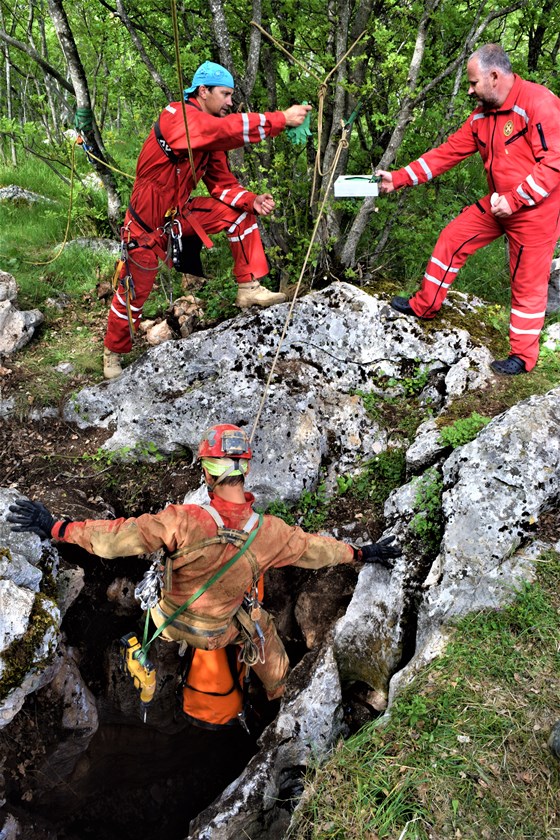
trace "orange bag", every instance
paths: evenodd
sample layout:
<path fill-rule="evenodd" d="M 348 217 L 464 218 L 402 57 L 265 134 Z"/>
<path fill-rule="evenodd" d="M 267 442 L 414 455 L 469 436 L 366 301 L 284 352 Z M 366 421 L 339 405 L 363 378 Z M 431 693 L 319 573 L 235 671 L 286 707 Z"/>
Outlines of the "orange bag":
<path fill-rule="evenodd" d="M 236 724 L 243 707 L 243 682 L 247 667 L 238 660 L 239 646 L 231 645 L 217 650 L 205 650 L 188 647 L 186 654 L 183 679 L 182 708 L 184 713 L 193 723 L 206 728 L 218 728 Z M 264 584 L 261 576 L 258 585 L 258 596 L 261 603 L 264 596 Z"/>
<path fill-rule="evenodd" d="M 186 677 L 183 688 L 183 711 L 194 723 L 209 728 L 218 728 L 236 723 L 238 714 L 243 710 L 243 690 L 242 685 L 245 672 L 245 665 L 237 660 L 239 649 L 237 645 L 228 647 L 209 651 L 189 648 L 186 655 L 191 657 L 190 668 L 187 663 Z"/>

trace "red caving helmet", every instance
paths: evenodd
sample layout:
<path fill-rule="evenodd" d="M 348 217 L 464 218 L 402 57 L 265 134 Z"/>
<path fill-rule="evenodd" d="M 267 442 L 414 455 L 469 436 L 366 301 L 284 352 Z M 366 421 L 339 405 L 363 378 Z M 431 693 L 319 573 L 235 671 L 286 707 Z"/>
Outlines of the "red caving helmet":
<path fill-rule="evenodd" d="M 209 428 L 204 432 L 198 448 L 197 459 L 208 458 L 226 458 L 251 460 L 252 456 L 249 438 L 246 432 L 239 427 L 231 424 L 219 424 Z"/>

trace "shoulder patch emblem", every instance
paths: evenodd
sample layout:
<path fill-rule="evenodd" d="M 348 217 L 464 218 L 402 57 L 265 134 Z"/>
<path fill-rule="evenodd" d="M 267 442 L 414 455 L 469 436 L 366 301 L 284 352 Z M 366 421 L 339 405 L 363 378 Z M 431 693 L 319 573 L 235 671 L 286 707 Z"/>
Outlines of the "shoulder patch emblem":
<path fill-rule="evenodd" d="M 504 126 L 503 130 L 504 136 L 508 137 L 512 134 L 513 130 L 513 122 L 512 120 L 508 120 Z"/>

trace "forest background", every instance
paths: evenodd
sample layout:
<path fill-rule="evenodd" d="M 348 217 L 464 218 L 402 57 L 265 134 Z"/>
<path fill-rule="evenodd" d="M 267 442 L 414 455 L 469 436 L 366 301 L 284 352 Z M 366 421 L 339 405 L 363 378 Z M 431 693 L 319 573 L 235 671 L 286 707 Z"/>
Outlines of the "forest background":
<path fill-rule="evenodd" d="M 197 66 L 208 58 L 231 68 L 236 80 L 235 107 L 251 110 L 272 110 L 305 100 L 313 104 L 312 135 L 305 145 L 292 145 L 286 134 L 229 156 L 240 181 L 257 192 L 271 191 L 277 202 L 276 214 L 261 225 L 275 284 L 296 281 L 318 218 L 322 216 L 303 289 L 341 278 L 373 289 L 414 290 L 441 227 L 487 190 L 482 167 L 476 156 L 423 188 L 373 200 L 333 200 L 331 183 L 338 174 L 363 174 L 404 165 L 457 129 L 473 107 L 466 94 L 465 61 L 482 43 L 500 42 L 509 53 L 516 72 L 559 93 L 560 1 L 499 2 L 302 0 L 295 2 L 196 0 L 172 4 L 166 0 L 91 0 L 62 4 L 61 0 L 0 1 L 0 187 L 15 184 L 44 196 L 48 203 L 0 202 L 0 268 L 16 276 L 20 308 L 39 307 L 46 316 L 39 344 L 19 354 L 10 374 L 23 380 L 22 398 L 31 404 L 57 402 L 45 385 L 61 387 L 51 366 L 70 357 L 78 370 L 101 379 L 101 353 L 92 354 L 92 340 L 101 341 L 107 304 L 96 305 L 91 289 L 111 277 L 115 255 L 60 244 L 79 237 L 115 239 L 129 198 L 136 159 L 153 122 L 167 102 L 180 98 L 179 65 L 185 87 Z M 456 644 L 399 701 L 385 730 L 366 728 L 333 755 L 332 762 L 308 783 L 295 838 L 529 838 L 549 840 L 558 836 L 558 774 L 543 753 L 544 732 L 538 721 L 557 707 L 558 640 L 558 555 L 554 554 L 537 583 L 501 616 L 478 616 L 458 630 Z M 502 240 L 474 256 L 462 271 L 459 288 L 506 306 L 510 291 Z M 204 256 L 207 283 L 197 292 L 204 299 L 206 320 L 235 314 L 228 243 L 217 237 L 215 247 Z M 93 112 L 93 124 L 83 131 L 97 159 L 89 159 L 69 134 L 79 109 Z M 165 306 L 164 286 L 180 280 L 163 270 L 164 283 L 146 310 L 147 316 Z M 52 301 L 71 300 L 72 315 L 63 317 Z M 557 521 L 549 524 L 551 541 L 560 539 Z M 507 338 L 507 315 L 495 315 Z M 89 177 L 94 169 L 104 185 L 100 190 Z M 547 388 L 558 381 L 557 362 Z M 340 144 L 349 121 L 348 144 Z"/>
<path fill-rule="evenodd" d="M 39 0 L 11 3 L 1 0 L 0 5 L 0 182 L 35 188 L 56 203 L 41 211 L 41 240 L 33 241 L 16 233 L 22 218 L 3 215 L 0 248 L 3 269 L 14 273 L 24 297 L 36 305 L 55 291 L 91 288 L 100 260 L 62 256 L 51 268 L 30 263 L 52 258 L 69 222 L 69 236 L 117 236 L 130 193 L 137 154 L 157 115 L 168 101 L 177 100 L 199 63 L 210 58 L 232 69 L 236 80 L 235 107 L 247 110 L 276 110 L 304 100 L 313 103 L 312 135 L 304 145 L 292 145 L 286 135 L 230 155 L 232 167 L 244 185 L 274 194 L 278 210 L 262 227 L 274 281 L 296 281 L 318 216 L 322 212 L 307 283 L 323 283 L 337 276 L 355 282 L 396 278 L 403 288 L 415 288 L 440 228 L 486 190 L 482 167 L 476 157 L 428 185 L 379 200 L 333 200 L 330 185 L 338 174 L 362 174 L 406 164 L 458 128 L 474 105 L 466 95 L 465 63 L 470 53 L 484 42 L 499 41 L 510 54 L 515 71 L 560 93 L 557 59 L 560 42 L 560 5 L 556 0 L 479 3 L 432 0 L 405 3 L 369 0 L 282 2 L 224 0 L 129 2 Z M 502 241 L 472 259 L 463 272 L 461 287 L 497 302 L 507 302 L 508 282 Z M 227 244 L 220 242 L 206 257 L 205 269 L 212 283 L 222 283 L 231 273 Z M 82 132 L 96 159 L 88 159 L 64 132 L 91 109 L 94 122 Z M 85 177 L 94 167 L 106 188 L 97 191 Z"/>

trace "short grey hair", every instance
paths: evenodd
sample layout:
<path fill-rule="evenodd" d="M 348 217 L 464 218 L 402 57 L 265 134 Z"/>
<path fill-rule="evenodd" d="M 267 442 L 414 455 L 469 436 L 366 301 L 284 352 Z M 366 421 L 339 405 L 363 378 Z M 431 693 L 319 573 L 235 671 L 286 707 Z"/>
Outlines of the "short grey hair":
<path fill-rule="evenodd" d="M 479 48 L 470 56 L 469 61 L 475 59 L 478 61 L 481 71 L 487 73 L 496 68 L 506 74 L 512 74 L 513 72 L 510 60 L 503 48 L 498 44 L 488 44 Z"/>

